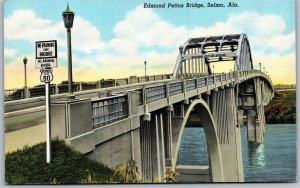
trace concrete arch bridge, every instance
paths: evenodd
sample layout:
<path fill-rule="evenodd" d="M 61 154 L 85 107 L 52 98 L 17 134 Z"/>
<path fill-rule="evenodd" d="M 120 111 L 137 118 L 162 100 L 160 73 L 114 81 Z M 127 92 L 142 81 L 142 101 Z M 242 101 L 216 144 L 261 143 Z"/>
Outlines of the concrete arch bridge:
<path fill-rule="evenodd" d="M 253 64 L 249 42 L 246 34 L 229 35 L 194 38 L 190 38 L 179 49 L 179 53 L 171 79 L 164 80 L 159 82 L 146 82 L 139 84 L 111 88 L 110 93 L 107 97 L 83 99 L 79 97 L 74 100 L 52 100 L 52 137 L 58 136 L 89 157 L 105 164 L 112 168 L 125 164 L 129 160 L 134 159 L 138 164 L 141 176 L 145 182 L 151 182 L 156 178 L 162 182 L 165 176 L 166 166 L 170 166 L 182 174 L 178 177 L 180 181 L 199 182 L 205 181 L 214 182 L 244 182 L 242 158 L 240 126 L 247 125 L 248 141 L 262 143 L 265 132 L 264 106 L 273 98 L 274 90 L 271 79 L 263 72 L 253 69 Z M 208 150 L 209 164 L 205 167 L 198 167 L 177 165 L 178 155 L 184 128 L 188 126 L 187 121 L 191 114 L 198 118 L 196 125 L 204 129 Z M 98 95 L 103 90 L 99 89 L 92 91 Z M 82 98 L 88 98 L 89 94 Z M 221 73 L 216 73 L 215 69 Z"/>

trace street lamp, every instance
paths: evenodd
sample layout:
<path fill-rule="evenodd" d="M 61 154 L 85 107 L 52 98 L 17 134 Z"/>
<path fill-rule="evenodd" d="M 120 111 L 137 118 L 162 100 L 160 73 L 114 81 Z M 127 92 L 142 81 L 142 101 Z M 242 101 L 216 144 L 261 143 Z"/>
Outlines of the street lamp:
<path fill-rule="evenodd" d="M 67 37 L 68 55 L 68 80 L 69 98 L 75 98 L 75 96 L 73 94 L 73 87 L 72 72 L 72 60 L 71 43 L 71 29 L 73 25 L 74 17 L 74 12 L 73 12 L 69 9 L 69 5 L 67 3 L 67 7 L 65 10 L 62 15 L 65 27 L 66 27 L 67 31 Z"/>
<path fill-rule="evenodd" d="M 147 63 L 145 59 L 144 63 L 145 67 L 145 78 L 146 76 L 146 65 Z"/>
<path fill-rule="evenodd" d="M 259 64 L 259 69 L 261 72 L 261 61 Z"/>
<path fill-rule="evenodd" d="M 27 88 L 27 73 L 26 69 L 27 59 L 25 56 L 23 59 L 24 66 L 24 70 L 25 80 L 24 79 L 25 83 L 25 87 Z"/>
<path fill-rule="evenodd" d="M 265 67 L 263 67 L 263 71 L 265 74 Z"/>

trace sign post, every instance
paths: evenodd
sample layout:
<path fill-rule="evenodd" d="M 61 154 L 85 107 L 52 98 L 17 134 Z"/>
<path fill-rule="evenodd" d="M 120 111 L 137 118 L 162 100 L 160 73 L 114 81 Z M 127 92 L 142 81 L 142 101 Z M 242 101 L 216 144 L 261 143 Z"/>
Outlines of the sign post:
<path fill-rule="evenodd" d="M 40 80 L 41 81 L 45 83 L 46 95 L 46 133 L 47 131 L 46 140 L 46 162 L 49 163 L 50 163 L 51 159 L 51 114 L 50 93 L 50 83 L 53 79 L 52 68 L 43 68 L 45 69 L 41 69 L 41 73 Z"/>
<path fill-rule="evenodd" d="M 53 79 L 52 69 L 53 67 L 57 67 L 57 45 L 56 40 L 51 40 L 53 41 L 40 41 L 36 42 L 36 62 L 35 67 L 37 68 L 41 68 L 40 73 L 41 71 L 40 80 L 40 81 L 45 83 L 46 97 L 45 95 L 46 101 L 46 162 L 50 164 L 51 158 L 51 107 L 50 88 L 50 84 Z"/>

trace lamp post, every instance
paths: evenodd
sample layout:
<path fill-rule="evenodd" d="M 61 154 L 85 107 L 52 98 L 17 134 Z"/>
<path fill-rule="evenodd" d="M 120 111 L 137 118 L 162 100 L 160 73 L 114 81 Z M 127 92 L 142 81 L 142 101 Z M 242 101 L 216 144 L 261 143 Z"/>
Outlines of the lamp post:
<path fill-rule="evenodd" d="M 180 44 L 179 49 L 181 61 L 181 77 L 183 77 L 185 73 L 186 70 L 185 69 L 183 66 L 183 59 L 182 61 L 183 53 L 183 46 L 181 45 Z"/>
<path fill-rule="evenodd" d="M 145 80 L 146 78 L 146 65 L 147 63 L 145 59 L 144 63 L 145 67 Z"/>
<path fill-rule="evenodd" d="M 215 73 L 214 68 L 214 64 L 213 67 L 213 75 Z"/>
<path fill-rule="evenodd" d="M 263 71 L 265 74 L 265 67 L 263 67 Z"/>
<path fill-rule="evenodd" d="M 27 72 L 26 68 L 27 62 L 27 58 L 25 57 L 23 58 L 24 68 L 24 83 L 25 81 L 24 86 L 24 98 L 27 98 L 28 94 L 27 83 Z"/>
<path fill-rule="evenodd" d="M 67 31 L 67 37 L 68 55 L 68 90 L 69 88 L 68 93 L 69 93 L 68 98 L 75 98 L 75 96 L 73 94 L 73 87 L 72 72 L 72 59 L 71 42 L 71 29 L 73 25 L 74 17 L 74 12 L 72 12 L 69 8 L 68 3 L 66 8 L 62 15 L 65 27 L 66 27 Z"/>
<path fill-rule="evenodd" d="M 259 69 L 261 72 L 261 61 L 259 64 Z"/>
<path fill-rule="evenodd" d="M 25 56 L 23 59 L 24 67 L 24 71 L 25 81 L 24 79 L 25 83 L 24 86 L 27 87 L 27 70 L 26 72 L 27 59 Z"/>

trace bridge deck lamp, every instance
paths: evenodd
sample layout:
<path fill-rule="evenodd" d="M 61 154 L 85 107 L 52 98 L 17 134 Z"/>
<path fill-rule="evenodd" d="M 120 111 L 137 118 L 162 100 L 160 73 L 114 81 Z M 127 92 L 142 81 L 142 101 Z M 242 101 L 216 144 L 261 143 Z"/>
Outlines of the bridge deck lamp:
<path fill-rule="evenodd" d="M 27 87 L 27 73 L 26 69 L 27 59 L 25 56 L 23 60 L 24 66 L 24 71 L 25 81 L 24 79 L 25 83 L 25 87 Z"/>
<path fill-rule="evenodd" d="M 259 69 L 261 72 L 261 63 L 259 63 Z"/>
<path fill-rule="evenodd" d="M 67 3 L 67 7 L 65 10 L 62 14 L 63 19 L 65 27 L 66 27 L 67 31 L 67 37 L 68 55 L 68 84 L 69 94 L 68 98 L 75 98 L 75 96 L 73 94 L 73 90 L 72 69 L 72 60 L 71 43 L 71 29 L 73 26 L 74 16 L 74 12 L 73 12 L 69 9 L 69 5 Z"/>

